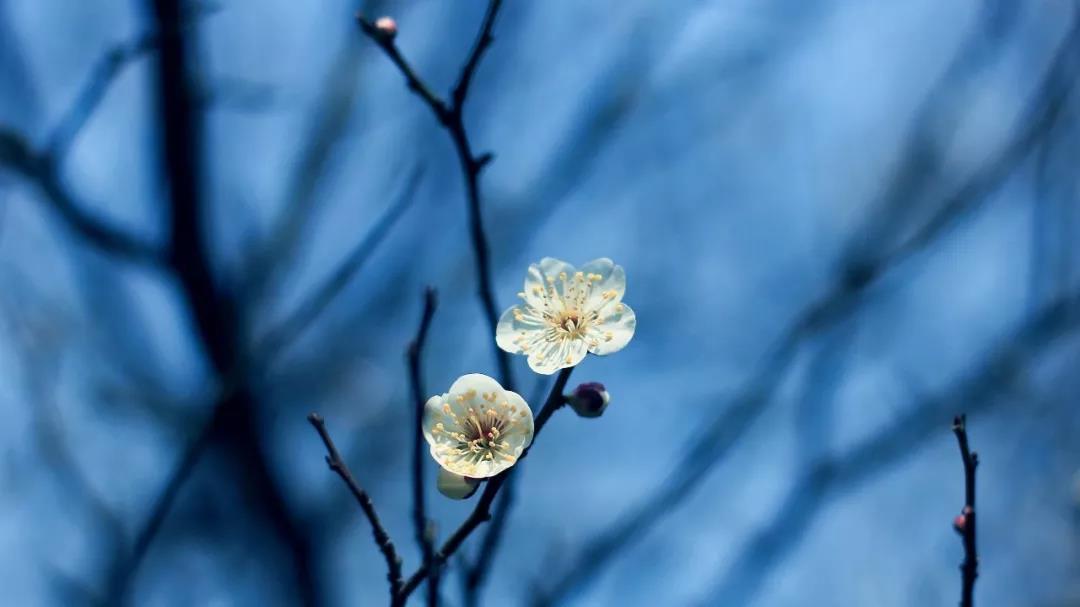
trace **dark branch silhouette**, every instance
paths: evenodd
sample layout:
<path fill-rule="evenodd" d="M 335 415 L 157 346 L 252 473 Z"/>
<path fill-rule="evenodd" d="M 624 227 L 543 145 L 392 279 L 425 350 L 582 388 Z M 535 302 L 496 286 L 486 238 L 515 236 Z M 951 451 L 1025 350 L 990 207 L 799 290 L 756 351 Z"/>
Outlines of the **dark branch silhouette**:
<path fill-rule="evenodd" d="M 978 576 L 978 559 L 976 543 L 976 471 L 979 461 L 977 453 L 970 451 L 966 426 L 966 415 L 961 415 L 954 418 L 953 431 L 956 436 L 963 464 L 965 483 L 965 504 L 955 522 L 955 529 L 961 534 L 965 556 L 961 566 L 962 576 L 962 597 L 960 603 L 961 607 L 974 607 L 973 597 L 975 583 Z"/>
<path fill-rule="evenodd" d="M 64 186 L 50 157 L 46 154 L 34 151 L 24 137 L 12 130 L 0 127 L 0 165 L 20 175 L 33 184 L 44 194 L 44 201 L 76 236 L 100 251 L 123 260 L 159 268 L 165 265 L 165 256 L 160 247 L 149 241 L 128 233 L 96 216 Z"/>
<path fill-rule="evenodd" d="M 430 607 L 436 607 L 439 598 L 438 569 L 432 566 L 434 555 L 434 529 L 426 514 L 425 497 L 425 481 L 424 464 L 427 458 L 423 430 L 423 419 L 427 393 L 422 378 L 422 358 L 423 350 L 437 305 L 437 295 L 435 290 L 429 287 L 425 291 L 421 319 L 416 335 L 407 348 L 406 356 L 414 410 L 413 429 L 412 473 L 413 495 L 413 516 L 416 540 L 423 556 L 423 565 L 428 571 L 428 603 Z"/>
<path fill-rule="evenodd" d="M 478 282 L 478 293 L 486 320 L 493 335 L 498 322 L 499 312 L 494 293 L 489 244 L 484 229 L 479 178 L 483 169 L 494 157 L 489 153 L 477 155 L 472 148 L 464 122 L 464 108 L 468 92 L 475 73 L 485 52 L 493 42 L 492 31 L 502 0 L 490 0 L 475 42 L 462 68 L 449 103 L 444 101 L 427 86 L 400 52 L 394 41 L 397 31 L 386 31 L 360 14 L 357 18 L 361 30 L 381 48 L 403 75 L 410 89 L 426 103 L 453 141 L 465 180 L 471 237 Z M 514 385 L 509 356 L 492 342 L 493 352 L 498 366 L 500 383 L 506 388 L 512 390 Z"/>
<path fill-rule="evenodd" d="M 326 428 L 323 418 L 315 413 L 310 413 L 307 419 L 316 430 L 323 442 L 327 451 L 326 461 L 331 470 L 340 476 L 360 506 L 371 526 L 374 539 L 387 564 L 392 604 L 404 604 L 403 600 L 399 599 L 402 580 L 401 563 L 391 538 L 383 526 L 371 499 L 355 479 L 339 453 Z"/>
<path fill-rule="evenodd" d="M 515 500 L 516 485 L 519 481 L 519 476 L 511 476 L 506 482 L 494 504 L 490 522 L 482 538 L 471 563 L 466 562 L 462 572 L 463 598 L 466 607 L 473 607 L 480 604 L 481 593 L 487 577 L 491 570 L 500 542 L 509 520 L 509 515 Z M 546 391 L 546 381 L 539 381 L 528 402 L 539 402 Z"/>
<path fill-rule="evenodd" d="M 236 369 L 244 367 L 242 311 L 220 286 L 212 271 L 204 226 L 202 143 L 202 120 L 199 101 L 200 90 L 189 57 L 194 46 L 184 26 L 189 18 L 181 0 L 148 0 L 159 38 L 155 75 L 156 101 L 161 129 L 161 172 L 167 186 L 166 204 L 170 220 L 168 261 L 209 363 L 219 382 L 227 383 Z M 142 526 L 134 550 L 112 581 L 110 595 L 117 602 L 126 602 L 131 580 L 178 492 L 190 475 L 206 446 L 214 442 L 223 446 L 240 470 L 253 502 L 265 517 L 291 558 L 298 593 L 304 605 L 323 604 L 314 568 L 314 548 L 308 533 L 290 510 L 281 487 L 270 467 L 265 439 L 257 427 L 260 408 L 256 393 L 242 382 L 215 402 L 209 423 L 189 447 L 156 503 L 148 523 Z"/>
<path fill-rule="evenodd" d="M 49 138 L 44 155 L 57 164 L 64 158 L 79 133 L 95 111 L 114 80 L 128 64 L 144 56 L 155 49 L 157 44 L 157 36 L 145 34 L 130 41 L 119 43 L 110 48 L 96 63 L 87 81 L 79 93 L 75 102 L 63 116 Z"/>

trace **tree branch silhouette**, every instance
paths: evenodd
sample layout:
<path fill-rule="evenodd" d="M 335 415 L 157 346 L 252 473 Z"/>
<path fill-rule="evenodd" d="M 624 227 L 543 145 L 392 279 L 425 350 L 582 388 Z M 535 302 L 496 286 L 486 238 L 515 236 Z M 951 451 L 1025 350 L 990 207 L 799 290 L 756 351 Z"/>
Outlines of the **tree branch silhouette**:
<path fill-rule="evenodd" d="M 483 56 L 493 41 L 492 30 L 502 4 L 502 0 L 489 0 L 486 12 L 472 48 L 462 67 L 449 102 L 444 101 L 427 86 L 401 53 L 394 41 L 397 32 L 386 31 L 360 14 L 357 18 L 361 31 L 378 45 L 403 75 L 409 88 L 424 101 L 451 138 L 458 156 L 465 182 L 470 231 L 478 284 L 478 293 L 484 314 L 492 334 L 497 326 L 499 312 L 494 293 L 489 244 L 484 228 L 482 209 L 482 197 L 479 179 L 483 168 L 494 158 L 491 153 L 475 154 L 464 123 L 464 108 L 472 81 Z M 493 344 L 493 352 L 498 367 L 500 383 L 512 391 L 514 383 L 508 354 Z"/>
<path fill-rule="evenodd" d="M 80 91 L 75 102 L 62 117 L 50 136 L 44 152 L 45 157 L 58 164 L 65 156 L 79 133 L 94 113 L 113 82 L 127 65 L 153 51 L 157 45 L 157 37 L 152 34 L 143 34 L 130 41 L 123 42 L 113 45 L 95 64 L 87 81 Z"/>
<path fill-rule="evenodd" d="M 426 514 L 424 464 L 426 460 L 423 421 L 427 393 L 422 380 L 422 356 L 424 346 L 437 305 L 437 294 L 433 288 L 429 287 L 424 291 L 423 309 L 416 335 L 407 348 L 406 357 L 414 411 L 412 461 L 413 513 L 415 536 L 423 558 L 423 566 L 428 570 L 428 606 L 434 607 L 438 604 L 439 592 L 439 582 L 438 569 L 432 565 L 434 557 L 434 529 Z"/>
<path fill-rule="evenodd" d="M 976 471 L 979 461 L 977 453 L 970 451 L 966 425 L 966 415 L 961 415 L 954 418 L 953 431 L 956 436 L 964 468 L 965 484 L 965 504 L 960 515 L 956 518 L 955 527 L 962 537 L 965 556 L 961 566 L 962 576 L 962 597 L 960 603 L 961 607 L 974 607 L 973 595 L 975 583 L 978 576 L 978 559 L 976 543 Z"/>
<path fill-rule="evenodd" d="M 20 175 L 40 190 L 47 205 L 76 236 L 99 251 L 126 261 L 161 269 L 166 263 L 165 253 L 155 244 L 109 224 L 86 209 L 65 186 L 57 173 L 55 164 L 48 154 L 35 151 L 21 134 L 0 126 L 0 165 Z"/>
<path fill-rule="evenodd" d="M 399 598 L 402 581 L 401 560 L 388 533 L 382 523 L 369 496 L 354 478 L 345 462 L 341 457 L 325 426 L 325 422 L 322 417 L 315 413 L 310 413 L 307 418 L 322 440 L 328 453 L 325 459 L 330 469 L 340 476 L 360 506 L 371 526 L 374 539 L 387 564 L 390 593 L 393 605 L 401 605 L 405 602 Z"/>

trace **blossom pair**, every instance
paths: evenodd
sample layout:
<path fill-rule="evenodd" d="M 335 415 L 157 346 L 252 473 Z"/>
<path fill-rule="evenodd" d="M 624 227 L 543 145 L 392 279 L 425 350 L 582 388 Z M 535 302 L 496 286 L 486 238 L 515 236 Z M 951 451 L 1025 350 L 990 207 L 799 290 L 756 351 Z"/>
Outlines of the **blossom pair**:
<path fill-rule="evenodd" d="M 518 293 L 523 302 L 505 311 L 497 325 L 495 338 L 499 347 L 506 351 L 527 356 L 528 364 L 535 372 L 548 375 L 581 362 L 587 354 L 606 355 L 622 349 L 632 338 L 636 325 L 635 313 L 622 301 L 626 282 L 624 269 L 605 257 L 588 263 L 579 269 L 558 259 L 545 258 L 529 267 L 522 292 Z M 483 374 L 469 374 L 458 378 L 447 393 L 431 397 L 425 405 L 423 428 L 432 456 L 441 465 L 440 490 L 455 497 L 466 496 L 480 479 L 494 476 L 513 465 L 532 441 L 533 417 L 530 407 L 520 395 L 504 388 L 495 380 Z"/>

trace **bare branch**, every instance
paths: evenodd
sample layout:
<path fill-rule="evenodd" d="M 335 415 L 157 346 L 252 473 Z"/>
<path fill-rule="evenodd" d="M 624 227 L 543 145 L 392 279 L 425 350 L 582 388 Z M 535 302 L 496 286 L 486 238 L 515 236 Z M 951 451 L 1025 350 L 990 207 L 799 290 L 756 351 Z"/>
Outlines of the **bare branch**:
<path fill-rule="evenodd" d="M 494 158 L 490 153 L 476 154 L 473 150 L 464 124 L 463 111 L 467 93 L 474 73 L 486 49 L 492 41 L 491 31 L 501 5 L 501 0 L 489 0 L 488 8 L 472 50 L 463 67 L 450 104 L 446 103 L 431 91 L 399 51 L 394 41 L 397 32 L 386 31 L 359 14 L 357 19 L 362 31 L 380 47 L 403 74 L 409 87 L 425 102 L 450 136 L 458 156 L 466 186 L 470 231 L 478 282 L 478 293 L 485 317 L 493 335 L 497 326 L 499 312 L 494 293 L 489 246 L 483 224 L 479 178 L 481 171 Z M 509 355 L 492 342 L 493 351 L 499 371 L 500 383 L 507 388 L 513 390 L 513 380 Z"/>
<path fill-rule="evenodd" d="M 463 107 L 474 75 L 482 57 L 494 40 L 492 33 L 495 21 L 502 4 L 502 0 L 491 0 L 488 4 L 483 21 L 472 48 L 451 94 L 453 106 L 459 109 Z"/>
<path fill-rule="evenodd" d="M 966 426 L 966 415 L 961 415 L 954 418 L 953 431 L 956 436 L 963 463 L 965 479 L 965 505 L 955 521 L 955 528 L 962 537 L 965 555 L 961 568 L 962 574 L 962 592 L 961 607 L 973 607 L 974 603 L 973 599 L 974 587 L 978 573 L 978 559 L 976 545 L 976 512 L 975 507 L 976 493 L 975 489 L 976 469 L 979 462 L 978 455 L 970 450 Z"/>
<path fill-rule="evenodd" d="M 357 15 L 357 21 L 362 31 L 378 45 L 404 76 L 408 87 L 426 103 L 439 121 L 445 125 L 449 122 L 451 110 L 444 101 L 427 86 L 401 53 L 394 41 L 394 35 L 384 32 L 371 21 L 367 19 L 362 15 Z"/>
<path fill-rule="evenodd" d="M 401 563 L 394 546 L 379 517 L 369 496 L 357 482 L 342 459 L 327 430 L 323 418 L 315 413 L 310 413 L 307 419 L 317 431 L 327 450 L 326 461 L 331 470 L 338 474 L 345 483 L 359 504 L 371 526 L 375 542 L 387 562 L 388 574 L 392 604 L 403 605 L 404 601 L 399 598 L 402 582 Z"/>
<path fill-rule="evenodd" d="M 414 413 L 412 478 L 414 507 L 413 512 L 416 539 L 423 555 L 423 564 L 428 572 L 428 607 L 436 607 L 439 598 L 438 585 L 438 568 L 432 566 L 434 555 L 434 530 L 426 515 L 424 482 L 425 442 L 423 431 L 423 419 L 426 400 L 422 377 L 422 355 L 425 342 L 437 305 L 436 291 L 429 286 L 424 292 L 424 304 L 420 322 L 416 335 L 407 348 L 407 362 L 412 393 Z"/>
<path fill-rule="evenodd" d="M 228 383 L 237 369 L 243 367 L 240 313 L 228 291 L 220 287 L 213 273 L 204 223 L 202 117 L 195 71 L 189 59 L 196 45 L 184 32 L 189 15 L 183 0 L 147 0 L 147 8 L 156 25 L 160 41 L 155 73 L 156 107 L 161 133 L 161 173 L 166 186 L 166 208 L 170 217 L 169 264 L 198 333 L 201 345 L 218 381 Z M 312 539 L 290 509 L 281 487 L 270 467 L 266 443 L 258 428 L 259 401 L 249 385 L 239 381 L 219 398 L 203 431 L 188 449 L 153 511 L 163 518 L 208 443 L 221 444 L 243 472 L 242 481 L 251 492 L 252 503 L 265 515 L 291 559 L 300 601 L 306 605 L 323 604 L 314 564 Z M 140 560 L 134 557 L 113 583 L 112 601 L 122 603 Z M 148 547 L 161 523 L 153 517 L 140 533 Z"/>
<path fill-rule="evenodd" d="M 480 542 L 474 561 L 463 569 L 463 596 L 465 607 L 474 607 L 480 604 L 481 593 L 498 551 L 502 535 L 505 531 L 515 499 L 516 484 L 520 481 L 516 475 L 508 478 L 495 504 L 490 523 Z M 546 381 L 538 381 L 528 402 L 538 402 L 544 397 Z"/>

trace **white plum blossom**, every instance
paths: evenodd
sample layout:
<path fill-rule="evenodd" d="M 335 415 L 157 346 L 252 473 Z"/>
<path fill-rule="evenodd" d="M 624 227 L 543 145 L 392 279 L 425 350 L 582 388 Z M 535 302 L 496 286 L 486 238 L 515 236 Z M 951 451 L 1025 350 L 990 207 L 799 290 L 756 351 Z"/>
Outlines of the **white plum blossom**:
<path fill-rule="evenodd" d="M 446 471 L 474 479 L 492 477 L 513 465 L 532 441 L 534 430 L 532 411 L 523 398 L 516 393 L 505 389 L 495 380 L 483 374 L 466 374 L 455 381 L 448 393 L 431 397 L 425 404 L 423 431 L 433 457 Z"/>
<path fill-rule="evenodd" d="M 526 355 L 530 367 L 537 373 L 551 374 L 560 369 L 575 366 L 590 352 L 597 355 L 606 355 L 620 350 L 627 345 L 635 332 L 636 320 L 633 310 L 622 301 L 626 283 L 624 269 L 606 258 L 594 260 L 577 269 L 565 262 L 551 258 L 544 258 L 537 264 L 530 265 L 522 292 L 517 295 L 524 301 L 503 313 L 496 330 L 496 340 L 499 347 L 508 352 Z"/>

